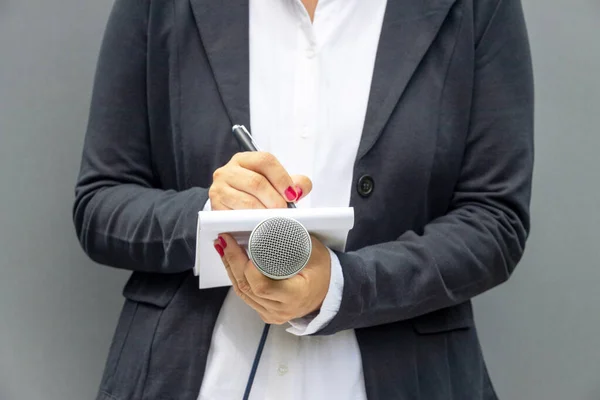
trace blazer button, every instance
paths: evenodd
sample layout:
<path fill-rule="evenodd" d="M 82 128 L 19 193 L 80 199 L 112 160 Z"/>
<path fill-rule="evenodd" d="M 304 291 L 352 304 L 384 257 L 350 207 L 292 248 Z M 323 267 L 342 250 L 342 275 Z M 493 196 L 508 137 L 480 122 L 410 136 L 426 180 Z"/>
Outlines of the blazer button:
<path fill-rule="evenodd" d="M 372 177 L 368 175 L 362 175 L 364 176 L 360 177 L 357 183 L 357 190 L 360 195 L 365 198 L 370 196 L 374 189 L 374 181 Z"/>

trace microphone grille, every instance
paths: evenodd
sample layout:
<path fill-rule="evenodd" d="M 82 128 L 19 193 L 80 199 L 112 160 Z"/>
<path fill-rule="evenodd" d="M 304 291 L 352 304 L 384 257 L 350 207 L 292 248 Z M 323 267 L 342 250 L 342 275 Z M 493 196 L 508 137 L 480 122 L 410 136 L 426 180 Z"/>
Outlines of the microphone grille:
<path fill-rule="evenodd" d="M 265 275 L 273 279 L 285 279 L 293 276 L 302 270 L 308 262 L 312 251 L 312 243 L 309 233 L 303 225 L 294 219 L 285 217 L 274 217 L 265 220 L 255 227 L 250 236 L 248 246 L 249 256 L 258 269 Z"/>

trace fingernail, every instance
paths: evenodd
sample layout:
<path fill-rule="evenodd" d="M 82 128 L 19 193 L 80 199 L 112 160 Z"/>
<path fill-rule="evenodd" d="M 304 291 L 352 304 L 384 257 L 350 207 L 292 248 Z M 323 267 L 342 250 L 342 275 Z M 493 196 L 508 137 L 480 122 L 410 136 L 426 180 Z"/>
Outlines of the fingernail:
<path fill-rule="evenodd" d="M 223 237 L 222 236 L 218 236 L 218 238 L 219 242 L 223 249 L 226 249 L 227 247 L 227 243 Z"/>
<path fill-rule="evenodd" d="M 303 191 L 299 186 L 297 189 L 297 196 L 296 200 L 298 200 L 302 197 L 303 193 Z"/>
<path fill-rule="evenodd" d="M 215 244 L 214 246 L 216 250 L 222 258 L 224 256 L 224 252 L 223 247 L 219 244 Z"/>
<path fill-rule="evenodd" d="M 288 187 L 284 193 L 288 201 L 295 201 L 298 197 L 297 193 L 296 192 L 292 187 Z"/>

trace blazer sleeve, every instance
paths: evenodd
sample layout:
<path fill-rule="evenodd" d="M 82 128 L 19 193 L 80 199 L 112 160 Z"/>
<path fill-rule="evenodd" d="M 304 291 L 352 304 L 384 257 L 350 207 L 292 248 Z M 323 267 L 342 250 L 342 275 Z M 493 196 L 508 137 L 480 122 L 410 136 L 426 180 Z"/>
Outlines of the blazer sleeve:
<path fill-rule="evenodd" d="M 88 126 L 84 144 L 80 173 L 76 184 L 73 216 L 77 234 L 84 251 L 96 262 L 118 268 L 145 272 L 176 273 L 192 268 L 195 252 L 197 213 L 208 199 L 207 188 L 194 188 L 180 192 L 160 189 L 153 171 L 149 141 L 149 131 L 146 89 L 146 65 L 149 0 L 116 0 L 105 32 L 97 67 Z"/>
<path fill-rule="evenodd" d="M 520 0 L 499 0 L 475 49 L 475 80 L 470 124 L 460 177 L 454 191 L 450 212 L 426 225 L 422 236 L 410 230 L 394 241 L 363 248 L 357 251 L 338 254 L 344 276 L 344 286 L 341 306 L 335 318 L 317 334 L 325 335 L 344 330 L 373 326 L 409 319 L 461 303 L 507 280 L 522 256 L 530 227 L 529 216 L 533 162 L 533 82 L 529 44 Z"/>

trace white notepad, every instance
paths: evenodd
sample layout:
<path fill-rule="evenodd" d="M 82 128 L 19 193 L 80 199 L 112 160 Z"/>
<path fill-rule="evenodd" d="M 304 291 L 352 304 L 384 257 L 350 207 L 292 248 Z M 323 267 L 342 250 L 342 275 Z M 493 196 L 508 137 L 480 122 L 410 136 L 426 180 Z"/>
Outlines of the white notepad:
<path fill-rule="evenodd" d="M 249 210 L 210 211 L 199 211 L 197 230 L 196 255 L 194 272 L 199 278 L 200 289 L 216 287 L 230 286 L 231 284 L 221 260 L 214 248 L 214 242 L 220 233 L 230 233 L 240 244 L 246 248 L 251 231 L 262 221 L 268 218 L 278 216 L 293 218 L 305 226 L 308 231 L 323 242 L 330 249 L 338 251 L 344 251 L 349 230 L 354 226 L 354 211 L 352 207 L 344 207 L 340 208 L 307 208 L 285 209 Z"/>

